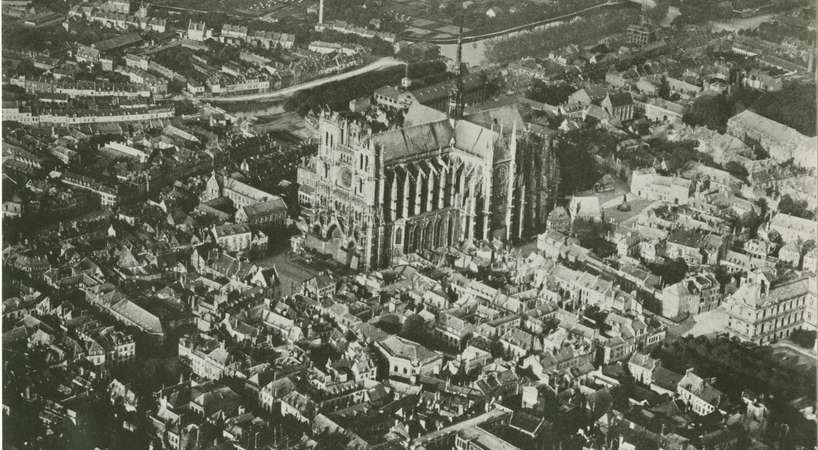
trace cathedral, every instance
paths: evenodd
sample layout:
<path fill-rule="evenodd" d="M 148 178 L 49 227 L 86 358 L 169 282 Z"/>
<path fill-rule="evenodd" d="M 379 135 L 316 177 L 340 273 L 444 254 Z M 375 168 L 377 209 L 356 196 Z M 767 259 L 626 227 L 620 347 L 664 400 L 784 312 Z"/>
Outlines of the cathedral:
<path fill-rule="evenodd" d="M 451 95 L 447 114 L 415 102 L 409 107 L 402 126 L 375 133 L 367 123 L 330 112 L 323 112 L 317 120 L 318 152 L 298 168 L 299 197 L 306 234 L 303 245 L 357 269 L 368 270 L 387 266 L 401 255 L 491 239 L 513 240 L 539 232 L 544 226 L 556 186 L 556 164 L 548 135 L 526 128 L 515 106 L 508 105 L 465 114 L 460 83 L 456 84 Z"/>

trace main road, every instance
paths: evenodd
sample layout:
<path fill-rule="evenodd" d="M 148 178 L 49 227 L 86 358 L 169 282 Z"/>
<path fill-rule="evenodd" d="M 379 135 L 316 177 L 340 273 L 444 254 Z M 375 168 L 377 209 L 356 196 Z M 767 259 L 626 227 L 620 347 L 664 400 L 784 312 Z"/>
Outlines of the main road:
<path fill-rule="evenodd" d="M 224 96 L 197 97 L 197 100 L 205 101 L 215 103 L 230 103 L 259 100 L 273 100 L 288 97 L 299 91 L 358 76 L 369 72 L 376 71 L 395 66 L 405 65 L 405 62 L 396 59 L 392 57 L 383 57 L 372 62 L 366 65 L 350 71 L 336 74 L 326 77 L 313 80 L 274 91 Z"/>

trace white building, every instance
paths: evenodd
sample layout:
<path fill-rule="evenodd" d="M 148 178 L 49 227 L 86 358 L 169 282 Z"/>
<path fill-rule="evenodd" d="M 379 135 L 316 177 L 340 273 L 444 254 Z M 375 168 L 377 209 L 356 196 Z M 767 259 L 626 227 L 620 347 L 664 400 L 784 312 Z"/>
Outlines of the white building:
<path fill-rule="evenodd" d="M 689 198 L 691 186 L 691 181 L 677 177 L 661 176 L 651 169 L 645 170 L 634 171 L 632 175 L 630 188 L 631 192 L 641 198 L 651 200 L 660 200 L 679 205 L 686 204 Z"/>
<path fill-rule="evenodd" d="M 349 56 L 358 53 L 357 49 L 351 47 L 347 47 L 337 43 L 320 41 L 314 41 L 309 44 L 308 49 L 313 52 L 323 54 L 340 53 Z"/>
<path fill-rule="evenodd" d="M 213 230 L 213 235 L 218 245 L 225 250 L 232 252 L 238 252 L 246 250 L 250 248 L 252 243 L 252 234 L 248 225 L 244 224 L 224 224 L 220 225 L 214 225 Z"/>
<path fill-rule="evenodd" d="M 649 387 L 653 382 L 653 373 L 658 365 L 658 360 L 652 358 L 648 355 L 636 351 L 630 358 L 628 362 L 628 368 L 635 381 L 643 384 Z"/>
<path fill-rule="evenodd" d="M 216 342 L 215 339 L 201 343 L 197 343 L 187 337 L 183 337 L 179 339 L 178 348 L 178 354 L 181 360 L 187 363 L 194 374 L 200 377 L 211 380 L 215 380 L 230 374 L 231 370 L 228 363 L 229 355 L 223 343 Z"/>
<path fill-rule="evenodd" d="M 785 243 L 792 242 L 814 240 L 818 231 L 818 225 L 815 220 L 806 219 L 782 213 L 778 213 L 773 217 L 768 226 L 768 230 L 774 231 L 779 234 Z"/>
<path fill-rule="evenodd" d="M 741 339 L 764 345 L 789 336 L 794 330 L 806 328 L 809 317 L 807 310 L 814 307 L 811 303 L 812 298 L 809 278 L 805 277 L 774 283 L 769 274 L 762 272 L 752 272 L 747 279 L 742 279 L 741 285 L 725 302 L 728 318 L 728 331 Z"/>
<path fill-rule="evenodd" d="M 430 350 L 418 343 L 400 337 L 396 335 L 392 335 L 375 344 L 377 348 L 387 362 L 389 370 L 388 375 L 392 377 L 399 377 L 409 379 L 421 374 L 428 375 L 439 373 L 443 362 L 443 354 Z"/>
<path fill-rule="evenodd" d="M 205 202 L 223 196 L 231 200 L 236 208 L 239 208 L 259 203 L 278 199 L 279 197 L 248 185 L 232 177 L 224 176 L 220 181 L 218 176 L 214 173 L 208 180 L 204 191 L 201 195 L 200 201 Z"/>
<path fill-rule="evenodd" d="M 141 150 L 129 146 L 115 141 L 111 141 L 103 146 L 103 151 L 118 157 L 125 157 L 137 160 L 140 163 L 146 163 L 150 155 Z"/>
<path fill-rule="evenodd" d="M 188 39 L 195 41 L 203 41 L 210 37 L 210 33 L 206 28 L 205 22 L 202 22 L 190 20 L 189 23 L 186 35 Z"/>
<path fill-rule="evenodd" d="M 677 393 L 680 397 L 691 409 L 696 414 L 700 416 L 705 416 L 717 410 L 723 397 L 723 393 L 716 389 L 707 381 L 693 373 L 693 369 L 689 368 L 679 382 L 677 389 Z"/>

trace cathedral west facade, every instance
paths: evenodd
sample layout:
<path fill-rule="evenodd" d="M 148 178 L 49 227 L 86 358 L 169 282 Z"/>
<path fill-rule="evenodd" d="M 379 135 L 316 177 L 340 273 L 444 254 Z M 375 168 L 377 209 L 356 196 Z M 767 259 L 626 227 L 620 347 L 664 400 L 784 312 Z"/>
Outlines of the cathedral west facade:
<path fill-rule="evenodd" d="M 396 256 L 495 238 L 510 240 L 522 237 L 543 225 L 548 211 L 545 168 L 555 165 L 546 138 L 535 139 L 532 133 L 518 130 L 516 121 L 508 128 L 499 123 L 487 127 L 465 119 L 454 119 L 438 111 L 414 104 L 403 127 L 374 134 L 368 125 L 330 113 L 322 114 L 317 125 L 319 139 L 318 152 L 298 170 L 299 198 L 306 227 L 305 246 L 332 256 L 338 261 L 363 270 L 387 266 Z"/>

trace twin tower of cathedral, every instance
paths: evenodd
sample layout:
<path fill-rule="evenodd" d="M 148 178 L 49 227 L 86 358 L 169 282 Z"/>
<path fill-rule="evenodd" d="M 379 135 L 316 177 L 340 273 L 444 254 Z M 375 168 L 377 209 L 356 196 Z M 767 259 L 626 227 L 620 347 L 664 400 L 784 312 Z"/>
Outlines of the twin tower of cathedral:
<path fill-rule="evenodd" d="M 456 78 L 445 113 L 417 103 L 410 105 L 403 127 L 376 133 L 365 123 L 344 118 L 340 114 L 324 112 L 317 121 L 318 152 L 298 168 L 299 198 L 305 230 L 304 245 L 357 269 L 366 270 L 388 266 L 398 257 L 411 253 L 426 253 L 465 243 L 495 239 L 514 240 L 538 232 L 543 226 L 555 192 L 556 164 L 547 133 L 537 133 L 527 129 L 515 103 L 466 114 L 463 102 L 462 25 L 455 66 Z"/>

